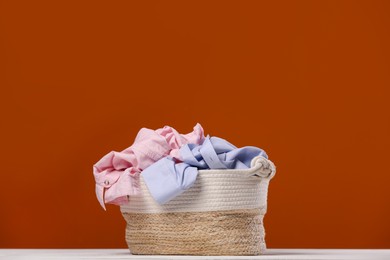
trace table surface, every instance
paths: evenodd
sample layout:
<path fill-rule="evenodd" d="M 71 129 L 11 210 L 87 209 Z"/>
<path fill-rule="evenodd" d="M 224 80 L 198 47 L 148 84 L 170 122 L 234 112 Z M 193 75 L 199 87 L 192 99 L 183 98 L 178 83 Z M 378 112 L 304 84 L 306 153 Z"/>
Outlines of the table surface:
<path fill-rule="evenodd" d="M 377 259 L 390 260 L 390 249 L 373 250 L 363 249 L 356 250 L 324 249 L 268 249 L 264 255 L 258 256 L 169 256 L 131 255 L 128 249 L 0 249 L 0 259 L 32 259 L 30 260 L 39 259 L 110 259 L 172 259 L 176 260 L 183 259 L 265 259 L 276 259 L 280 260 L 287 259 L 311 259 L 316 260 L 320 259 L 324 260 L 329 259 Z"/>

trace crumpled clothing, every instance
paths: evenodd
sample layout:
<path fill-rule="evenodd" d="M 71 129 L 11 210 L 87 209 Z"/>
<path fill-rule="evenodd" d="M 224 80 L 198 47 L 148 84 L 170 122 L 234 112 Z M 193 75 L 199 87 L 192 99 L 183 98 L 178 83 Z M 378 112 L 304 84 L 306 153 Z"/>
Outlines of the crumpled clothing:
<path fill-rule="evenodd" d="M 179 155 L 179 149 L 184 145 L 188 143 L 197 144 L 202 144 L 205 138 L 203 129 L 200 124 L 196 124 L 192 132 L 184 135 L 180 134 L 174 129 L 168 126 L 155 130 L 143 128 L 138 132 L 133 145 L 120 152 L 112 151 L 99 160 L 93 167 L 93 172 L 96 183 L 96 195 L 102 207 L 105 209 L 105 203 L 121 205 L 127 202 L 130 196 L 139 194 L 139 176 L 140 172 L 160 159 L 166 156 L 180 160 Z"/>
<path fill-rule="evenodd" d="M 260 148 L 249 146 L 238 148 L 232 144 L 221 138 L 208 136 L 201 145 L 187 144 L 180 148 L 179 153 L 182 162 L 178 162 L 171 156 L 165 157 L 159 160 L 144 170 L 141 174 L 153 198 L 160 204 L 164 204 L 182 193 L 194 184 L 199 169 L 247 169 L 251 167 L 252 159 L 258 156 L 268 159 L 267 154 Z"/>

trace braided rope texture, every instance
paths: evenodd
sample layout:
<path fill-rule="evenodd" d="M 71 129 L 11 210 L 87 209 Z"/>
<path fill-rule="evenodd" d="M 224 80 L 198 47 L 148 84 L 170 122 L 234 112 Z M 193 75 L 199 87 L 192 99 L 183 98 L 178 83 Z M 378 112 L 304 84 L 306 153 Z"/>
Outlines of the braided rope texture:
<path fill-rule="evenodd" d="M 261 208 L 266 209 L 268 189 L 270 179 L 266 178 L 255 177 L 248 174 L 246 170 L 231 171 L 223 170 L 207 171 L 209 172 L 201 171 L 194 185 L 183 193 L 167 203 L 163 205 L 159 205 L 152 197 L 141 175 L 140 182 L 140 186 L 141 194 L 136 196 L 131 196 L 129 202 L 121 207 L 121 212 L 144 213 L 158 213 L 181 212 L 201 212 L 208 211 L 231 210 Z"/>
<path fill-rule="evenodd" d="M 267 198 L 269 181 L 275 175 L 275 166 L 263 158 L 254 158 L 251 169 L 205 170 L 200 170 L 196 181 L 193 186 L 164 205 L 159 205 L 152 197 L 141 175 L 140 182 L 140 195 L 130 197 L 129 203 L 121 206 L 121 212 L 127 223 L 126 230 L 126 241 L 132 254 L 149 255 L 258 255 L 264 253 L 266 247 L 263 220 L 267 210 Z M 265 172 L 263 165 L 268 165 L 271 169 L 271 174 Z"/>
<path fill-rule="evenodd" d="M 190 212 L 154 213 L 141 213 L 121 212 L 127 223 L 126 230 L 126 240 L 129 248 L 132 254 L 149 255 L 258 255 L 263 253 L 266 249 L 265 238 L 265 233 L 263 225 L 263 220 L 265 209 L 257 208 L 258 209 L 228 210 L 224 211 Z"/>

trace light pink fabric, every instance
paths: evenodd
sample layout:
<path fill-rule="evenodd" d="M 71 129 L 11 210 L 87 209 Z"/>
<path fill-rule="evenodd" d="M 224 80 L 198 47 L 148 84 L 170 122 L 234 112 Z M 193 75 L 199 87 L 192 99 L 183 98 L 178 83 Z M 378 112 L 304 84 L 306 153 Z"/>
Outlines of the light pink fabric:
<path fill-rule="evenodd" d="M 133 145 L 120 152 L 112 151 L 99 160 L 93 167 L 93 171 L 96 183 L 96 195 L 102 207 L 105 209 L 105 203 L 120 205 L 128 201 L 128 197 L 139 193 L 139 175 L 141 171 L 160 159 L 168 155 L 180 160 L 178 152 L 181 146 L 188 143 L 198 144 L 202 144 L 205 138 L 203 129 L 201 125 L 197 124 L 193 129 L 194 131 L 185 135 L 180 134 L 174 129 L 168 126 L 155 130 L 143 128 L 138 132 Z"/>

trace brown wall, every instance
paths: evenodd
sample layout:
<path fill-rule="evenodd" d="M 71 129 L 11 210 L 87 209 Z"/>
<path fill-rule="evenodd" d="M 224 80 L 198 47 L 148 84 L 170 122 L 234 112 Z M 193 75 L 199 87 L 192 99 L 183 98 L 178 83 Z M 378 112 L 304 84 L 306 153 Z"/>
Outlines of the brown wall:
<path fill-rule="evenodd" d="M 265 149 L 279 169 L 270 187 L 268 214 L 265 221 L 268 246 L 280 248 L 390 248 L 390 172 L 389 168 L 390 122 L 390 1 L 192 1 L 0 1 L 1 164 L 0 229 L 0 247 L 80 248 L 85 247 L 125 247 L 124 236 L 125 224 L 116 206 L 109 206 L 105 213 L 95 198 L 92 165 L 110 150 L 120 150 L 130 145 L 141 127 L 158 128 L 168 124 L 183 132 L 189 132 L 196 122 L 201 122 L 207 134 L 225 138 L 238 146 L 253 145 Z"/>

